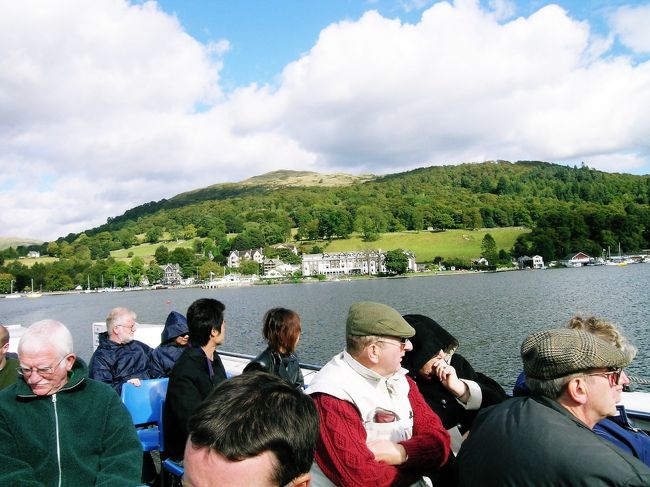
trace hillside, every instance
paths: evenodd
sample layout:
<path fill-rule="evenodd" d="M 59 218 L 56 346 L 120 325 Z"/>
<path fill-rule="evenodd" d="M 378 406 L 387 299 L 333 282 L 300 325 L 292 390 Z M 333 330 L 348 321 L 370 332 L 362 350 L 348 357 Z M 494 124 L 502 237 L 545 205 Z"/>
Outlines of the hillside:
<path fill-rule="evenodd" d="M 272 254 L 272 245 L 283 242 L 295 242 L 303 251 L 312 252 L 315 246 L 326 251 L 380 248 L 387 250 L 398 247 L 415 251 L 418 262 L 429 262 L 436 257 L 460 259 L 464 265 L 482 251 L 480 242 L 487 231 L 494 237 L 499 262 L 508 263 L 511 257 L 540 254 L 546 262 L 580 251 L 596 257 L 605 249 L 621 246 L 623 253 L 650 249 L 650 176 L 604 173 L 583 165 L 571 167 L 536 161 L 496 161 L 477 164 L 425 167 L 401 173 L 378 176 L 329 175 L 296 171 L 278 171 L 235 183 L 213 185 L 134 208 L 100 226 L 41 245 L 41 254 L 59 258 L 57 262 L 38 261 L 30 268 L 13 259 L 22 254 L 11 248 L 0 254 L 6 264 L 0 268 L 0 289 L 14 279 L 18 290 L 27 288 L 33 277 L 35 284 L 49 290 L 68 289 L 88 281 L 96 287 L 106 276 L 119 285 L 147 273 L 153 283 L 160 268 L 146 264 L 154 251 L 157 263 L 178 262 L 185 276 L 219 274 L 230 251 L 264 247 Z M 169 244 L 169 248 L 158 251 L 161 244 Z"/>
<path fill-rule="evenodd" d="M 29 238 L 19 237 L 0 237 L 0 250 L 3 250 L 12 247 L 36 245 L 40 245 L 43 243 L 41 240 L 37 240 Z"/>

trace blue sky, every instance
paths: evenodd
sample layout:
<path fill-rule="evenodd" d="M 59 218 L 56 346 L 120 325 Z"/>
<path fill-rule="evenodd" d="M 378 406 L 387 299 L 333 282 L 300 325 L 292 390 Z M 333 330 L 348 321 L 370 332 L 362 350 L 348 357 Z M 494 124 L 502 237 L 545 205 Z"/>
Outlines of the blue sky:
<path fill-rule="evenodd" d="M 227 38 L 232 46 L 226 57 L 226 63 L 222 72 L 225 86 L 230 88 L 256 82 L 273 83 L 286 64 L 298 58 L 315 44 L 321 30 L 332 23 L 344 20 L 358 20 L 367 10 L 375 9 L 388 18 L 399 18 L 402 22 L 417 23 L 423 10 L 436 2 L 432 1 L 368 0 L 326 0 L 317 1 L 299 0 L 250 0 L 234 1 L 212 0 L 159 0 L 158 4 L 166 12 L 176 15 L 188 33 L 203 43 Z M 575 18 L 588 21 L 596 32 L 607 33 L 607 15 L 618 7 L 626 5 L 644 5 L 642 1 L 608 0 L 576 0 L 552 2 L 537 0 L 509 2 L 514 16 L 527 16 L 549 3 L 555 3 L 563 7 Z M 617 43 L 613 52 L 630 52 Z M 488 8 L 495 3 L 483 0 L 481 4 Z"/>
<path fill-rule="evenodd" d="M 96 226 L 134 206 L 212 184 L 237 181 L 278 169 L 384 174 L 425 166 L 496 160 L 541 160 L 611 171 L 650 175 L 650 1 L 456 0 L 442 3 L 429 0 L 240 0 L 56 0 L 0 1 L 0 186 L 2 235 L 51 239 Z"/>

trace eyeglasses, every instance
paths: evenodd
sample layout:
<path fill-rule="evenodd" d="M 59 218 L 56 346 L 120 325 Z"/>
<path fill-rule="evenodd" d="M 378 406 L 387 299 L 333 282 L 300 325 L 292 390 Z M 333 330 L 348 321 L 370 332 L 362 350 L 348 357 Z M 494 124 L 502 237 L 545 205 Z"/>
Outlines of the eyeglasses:
<path fill-rule="evenodd" d="M 623 372 L 623 368 L 619 368 L 606 372 L 604 372 L 585 374 L 587 376 L 599 376 L 607 378 L 609 382 L 610 386 L 618 385 Z"/>
<path fill-rule="evenodd" d="M 34 370 L 42 377 L 46 377 L 51 376 L 56 368 L 60 365 L 62 361 L 66 359 L 70 355 L 65 355 L 67 356 L 62 357 L 56 365 L 48 367 L 16 367 L 17 373 L 26 378 L 29 378 L 32 374 Z"/>
<path fill-rule="evenodd" d="M 393 340 L 376 340 L 376 342 L 387 343 L 399 346 L 402 351 L 406 348 L 409 343 L 410 345 L 410 340 L 407 338 L 396 338 Z"/>
<path fill-rule="evenodd" d="M 114 326 L 117 327 L 122 327 L 130 329 L 136 328 L 138 325 L 138 323 L 134 322 L 133 324 L 129 326 L 120 324 Z"/>

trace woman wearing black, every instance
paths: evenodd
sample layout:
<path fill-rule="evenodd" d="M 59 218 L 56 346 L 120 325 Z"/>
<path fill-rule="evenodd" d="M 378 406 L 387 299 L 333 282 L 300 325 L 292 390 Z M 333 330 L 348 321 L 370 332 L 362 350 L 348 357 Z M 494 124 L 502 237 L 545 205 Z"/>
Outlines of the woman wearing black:
<path fill-rule="evenodd" d="M 254 370 L 262 370 L 279 376 L 298 388 L 304 388 L 304 382 L 298 359 L 294 352 L 299 342 L 301 331 L 301 324 L 299 315 L 294 311 L 284 308 L 272 308 L 265 313 L 263 327 L 263 335 L 269 345 L 265 350 L 247 365 L 243 372 Z"/>
<path fill-rule="evenodd" d="M 449 431 L 452 437 L 452 447 L 456 453 L 463 436 L 469 429 L 479 409 L 498 403 L 508 397 L 500 385 L 488 376 L 475 371 L 469 362 L 463 357 L 455 352 L 459 345 L 458 341 L 435 321 L 423 315 L 405 315 L 404 319 L 416 330 L 415 336 L 411 338 L 413 349 L 405 354 L 402 365 L 409 370 L 409 374 L 416 382 L 420 391 L 431 408 L 441 419 L 445 428 Z"/>

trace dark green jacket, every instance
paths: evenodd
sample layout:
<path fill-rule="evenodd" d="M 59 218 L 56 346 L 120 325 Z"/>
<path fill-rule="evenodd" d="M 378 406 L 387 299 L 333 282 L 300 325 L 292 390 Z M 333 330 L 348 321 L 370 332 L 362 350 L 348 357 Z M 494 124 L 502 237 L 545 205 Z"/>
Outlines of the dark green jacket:
<path fill-rule="evenodd" d="M 84 363 L 78 359 L 69 375 L 69 382 L 53 396 L 36 396 L 22 378 L 0 393 L 0 485 L 16 487 L 29 486 L 62 486 L 70 487 L 103 486 L 134 486 L 140 484 L 142 461 L 142 451 L 130 415 L 110 386 L 87 378 L 87 369 Z"/>
<path fill-rule="evenodd" d="M 457 460 L 460 487 L 569 487 L 645 487 L 650 486 L 650 469 L 641 461 L 596 434 L 558 403 L 547 398 L 531 396 L 511 399 L 481 411 L 474 422 L 467 439 L 463 442 Z"/>

